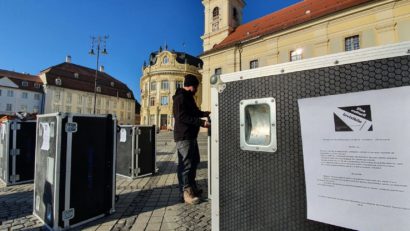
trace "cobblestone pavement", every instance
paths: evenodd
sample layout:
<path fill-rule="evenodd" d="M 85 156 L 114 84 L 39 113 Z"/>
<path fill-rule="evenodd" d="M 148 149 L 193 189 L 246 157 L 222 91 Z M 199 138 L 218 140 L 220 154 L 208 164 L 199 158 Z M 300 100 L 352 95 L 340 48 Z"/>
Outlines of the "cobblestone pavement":
<path fill-rule="evenodd" d="M 186 205 L 179 202 L 178 183 L 176 175 L 176 165 L 175 144 L 172 140 L 172 133 L 160 133 L 157 137 L 157 166 L 159 170 L 157 174 L 132 180 L 123 177 L 117 176 L 116 192 L 119 196 L 119 200 L 116 204 L 116 212 L 111 215 L 100 219 L 77 228 L 77 230 L 96 230 L 100 231 L 109 230 L 131 230 L 140 231 L 145 230 L 149 231 L 154 230 L 211 230 L 211 203 L 205 199 L 198 205 Z M 33 203 L 33 184 L 25 184 L 23 185 L 11 186 L 7 187 L 0 185 L 0 230 L 43 230 L 45 229 L 40 221 L 32 215 Z M 206 134 L 201 133 L 198 140 L 201 156 L 201 163 L 198 168 L 197 179 L 200 187 L 204 189 L 203 197 L 206 197 L 207 187 L 207 139 Z"/>

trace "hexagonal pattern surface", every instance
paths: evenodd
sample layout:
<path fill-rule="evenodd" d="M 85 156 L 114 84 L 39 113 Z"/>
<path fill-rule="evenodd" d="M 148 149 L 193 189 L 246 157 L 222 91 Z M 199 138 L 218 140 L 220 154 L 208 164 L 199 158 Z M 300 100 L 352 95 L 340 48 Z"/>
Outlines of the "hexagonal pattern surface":
<path fill-rule="evenodd" d="M 219 145 L 220 181 L 220 230 L 293 230 L 297 231 L 308 230 L 312 231 L 327 230 L 346 230 L 341 228 L 313 221 L 307 220 L 304 172 L 301 134 L 297 99 L 322 96 L 410 85 L 409 63 L 410 56 L 399 57 L 330 67 L 252 79 L 246 79 L 239 81 L 226 83 L 226 88 L 223 93 L 219 94 L 219 129 L 220 141 Z M 241 100 L 262 98 L 271 97 L 276 98 L 277 134 L 278 151 L 274 153 L 243 151 L 240 147 L 239 104 Z"/>

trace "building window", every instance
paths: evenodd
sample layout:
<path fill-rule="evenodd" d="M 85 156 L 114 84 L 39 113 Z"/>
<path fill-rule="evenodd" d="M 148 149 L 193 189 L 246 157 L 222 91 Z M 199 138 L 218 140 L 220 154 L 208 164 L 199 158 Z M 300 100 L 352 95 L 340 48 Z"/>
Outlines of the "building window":
<path fill-rule="evenodd" d="M 161 81 L 161 89 L 164 90 L 168 90 L 169 88 L 169 84 L 168 80 L 165 80 Z"/>
<path fill-rule="evenodd" d="M 21 105 L 20 107 L 20 111 L 23 112 L 27 112 L 27 105 Z"/>
<path fill-rule="evenodd" d="M 182 88 L 183 86 L 183 81 L 176 81 L 176 89 Z"/>
<path fill-rule="evenodd" d="M 97 98 L 97 106 L 100 106 L 101 104 L 101 99 L 99 98 Z"/>
<path fill-rule="evenodd" d="M 22 92 L 22 97 L 23 99 L 27 99 L 28 97 L 28 93 L 26 92 Z"/>
<path fill-rule="evenodd" d="M 113 108 L 116 109 L 117 107 L 117 102 L 115 100 L 113 103 Z"/>
<path fill-rule="evenodd" d="M 237 23 L 239 21 L 238 14 L 238 12 L 236 8 L 234 6 L 233 11 L 233 18 Z"/>
<path fill-rule="evenodd" d="M 150 106 L 155 106 L 155 97 L 150 97 Z"/>
<path fill-rule="evenodd" d="M 156 89 L 156 82 L 151 82 L 151 91 L 155 91 Z"/>
<path fill-rule="evenodd" d="M 106 99 L 106 109 L 109 109 L 109 99 Z"/>
<path fill-rule="evenodd" d="M 66 106 L 66 112 L 71 112 L 71 106 Z"/>
<path fill-rule="evenodd" d="M 114 84 L 116 83 L 112 82 L 110 83 L 111 87 L 114 87 L 116 85 Z"/>
<path fill-rule="evenodd" d="M 131 113 L 127 113 L 127 120 L 130 120 L 131 118 Z"/>
<path fill-rule="evenodd" d="M 120 120 L 123 120 L 124 116 L 124 112 L 120 112 Z"/>
<path fill-rule="evenodd" d="M 33 106 L 33 113 L 38 113 L 39 111 L 39 107 L 37 106 Z"/>
<path fill-rule="evenodd" d="M 360 49 L 360 44 L 359 35 L 354 35 L 356 36 L 353 36 L 345 38 L 345 51 L 350 51 Z"/>
<path fill-rule="evenodd" d="M 213 18 L 214 20 L 218 18 L 219 16 L 219 7 L 215 7 L 213 10 Z"/>
<path fill-rule="evenodd" d="M 13 97 L 14 95 L 14 91 L 12 90 L 7 90 L 7 96 L 9 97 Z"/>
<path fill-rule="evenodd" d="M 54 105 L 55 110 L 53 111 L 56 112 L 60 112 L 60 108 L 59 105 Z"/>
<path fill-rule="evenodd" d="M 71 93 L 67 93 L 66 96 L 66 102 L 67 104 L 71 104 L 72 100 L 72 94 Z"/>
<path fill-rule="evenodd" d="M 81 107 L 77 107 L 77 113 L 82 113 L 82 108 Z"/>
<path fill-rule="evenodd" d="M 74 73 L 74 78 L 78 79 L 79 77 L 79 73 Z"/>
<path fill-rule="evenodd" d="M 34 86 L 35 88 L 39 89 L 40 88 L 40 84 L 39 83 L 35 83 Z"/>
<path fill-rule="evenodd" d="M 22 85 L 23 87 L 27 87 L 28 86 L 28 82 L 26 81 L 22 81 Z"/>
<path fill-rule="evenodd" d="M 220 22 L 216 21 L 212 23 L 212 32 L 219 30 L 219 23 Z"/>
<path fill-rule="evenodd" d="M 88 106 L 92 106 L 91 105 L 93 101 L 93 99 L 90 95 L 88 98 Z"/>
<path fill-rule="evenodd" d="M 101 92 L 101 87 L 99 86 L 97 87 L 96 88 L 96 92 L 100 92 L 99 93 Z"/>
<path fill-rule="evenodd" d="M 161 105 L 168 105 L 168 96 L 161 96 Z"/>
<path fill-rule="evenodd" d="M 6 104 L 6 111 L 10 111 L 8 112 L 12 111 L 12 104 Z"/>
<path fill-rule="evenodd" d="M 163 59 L 163 64 L 168 64 L 169 63 L 169 59 L 166 55 Z"/>
<path fill-rule="evenodd" d="M 128 92 L 127 95 L 128 98 L 131 98 L 132 94 L 131 96 L 131 92 Z"/>
<path fill-rule="evenodd" d="M 124 109 L 124 101 L 121 101 L 121 109 Z"/>
<path fill-rule="evenodd" d="M 214 70 L 214 74 L 217 75 L 221 75 L 222 73 L 222 68 L 217 68 Z"/>
<path fill-rule="evenodd" d="M 100 109 L 96 109 L 96 114 L 101 114 L 101 113 Z"/>
<path fill-rule="evenodd" d="M 76 102 L 80 105 L 84 104 L 83 103 L 83 97 L 80 95 L 78 95 L 78 99 L 77 97 L 78 101 Z"/>
<path fill-rule="evenodd" d="M 150 119 L 149 124 L 151 125 L 155 125 L 156 123 L 155 119 L 155 115 L 150 115 Z"/>
<path fill-rule="evenodd" d="M 40 94 L 34 94 L 34 99 L 36 100 L 40 100 Z"/>
<path fill-rule="evenodd" d="M 254 60 L 250 61 L 250 69 L 253 69 L 258 68 L 259 64 L 258 66 L 258 60 Z"/>
<path fill-rule="evenodd" d="M 56 78 L 58 79 L 55 79 L 55 84 L 59 86 L 62 84 L 62 80 L 60 78 Z"/>
<path fill-rule="evenodd" d="M 59 102 L 60 100 L 60 96 L 61 98 L 60 93 L 61 92 L 56 91 L 54 95 L 54 98 L 56 102 Z"/>
<path fill-rule="evenodd" d="M 295 61 L 300 60 L 302 59 L 302 55 L 303 51 L 302 49 L 297 49 L 290 52 L 290 61 Z"/>

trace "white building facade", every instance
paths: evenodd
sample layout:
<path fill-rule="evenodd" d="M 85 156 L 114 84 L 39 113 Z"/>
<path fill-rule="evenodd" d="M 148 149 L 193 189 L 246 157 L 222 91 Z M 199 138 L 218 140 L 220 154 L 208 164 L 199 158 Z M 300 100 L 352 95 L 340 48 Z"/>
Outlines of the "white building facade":
<path fill-rule="evenodd" d="M 43 106 L 42 108 L 44 98 L 43 89 L 43 85 L 41 79 L 37 76 L 36 76 L 3 70 L 0 70 L 0 115 L 13 115 L 17 112 L 23 112 L 40 114 L 43 113 Z"/>

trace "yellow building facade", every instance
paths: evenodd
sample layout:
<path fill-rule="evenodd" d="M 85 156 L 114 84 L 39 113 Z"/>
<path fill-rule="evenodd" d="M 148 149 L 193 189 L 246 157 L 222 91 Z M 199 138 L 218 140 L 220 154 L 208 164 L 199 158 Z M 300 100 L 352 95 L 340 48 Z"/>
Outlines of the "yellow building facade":
<path fill-rule="evenodd" d="M 201 83 L 202 77 L 199 71 L 203 64 L 201 60 L 186 53 L 173 51 L 162 50 L 162 47 L 159 51 L 151 53 L 148 65 L 144 64 L 143 69 L 143 75 L 140 80 L 141 98 L 141 125 L 156 125 L 162 130 L 172 130 L 174 122 L 172 110 L 173 102 L 172 97 L 175 93 L 176 89 L 183 87 L 184 75 L 191 74 L 197 77 Z M 201 106 L 202 98 L 202 86 L 200 83 L 199 90 L 195 97 L 197 104 Z"/>
<path fill-rule="evenodd" d="M 339 1 L 329 0 L 329 10 L 326 12 L 320 11 L 328 8 L 319 6 L 322 1 L 306 0 L 284 9 L 248 23 L 241 25 L 242 13 L 245 2 L 241 0 L 202 0 L 205 10 L 205 31 L 202 37 L 204 50 L 200 58 L 205 62 L 201 72 L 203 80 L 202 110 L 210 110 L 210 77 L 215 74 L 223 74 L 265 66 L 271 65 L 353 50 L 401 42 L 410 40 L 410 0 L 345 0 Z"/>

